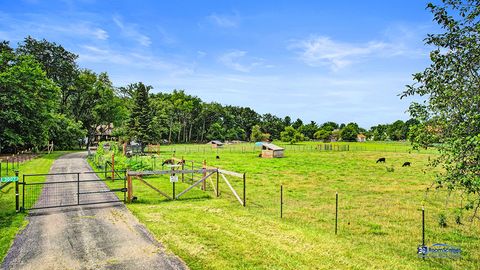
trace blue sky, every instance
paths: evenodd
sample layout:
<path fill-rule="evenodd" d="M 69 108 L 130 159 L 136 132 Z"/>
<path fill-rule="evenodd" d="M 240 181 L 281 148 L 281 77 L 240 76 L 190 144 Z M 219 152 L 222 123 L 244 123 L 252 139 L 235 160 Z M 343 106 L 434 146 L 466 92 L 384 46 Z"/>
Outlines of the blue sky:
<path fill-rule="evenodd" d="M 261 113 L 269 112 L 282 117 L 289 116 L 319 123 L 327 121 L 346 122 L 354 121 L 364 127 L 409 118 L 406 113 L 410 100 L 400 100 L 398 95 L 411 80 L 411 74 L 423 70 L 429 63 L 428 54 L 431 48 L 424 46 L 423 40 L 427 34 L 438 30 L 425 6 L 427 2 L 419 0 L 365 1 L 164 1 L 102 1 L 98 0 L 66 1 L 3 1 L 0 10 L 0 39 L 9 40 L 14 45 L 28 35 L 56 42 L 79 55 L 79 66 L 99 72 L 107 71 L 116 87 L 140 81 L 154 86 L 154 92 L 169 92 L 175 89 L 182 89 L 207 101 L 250 107 Z"/>

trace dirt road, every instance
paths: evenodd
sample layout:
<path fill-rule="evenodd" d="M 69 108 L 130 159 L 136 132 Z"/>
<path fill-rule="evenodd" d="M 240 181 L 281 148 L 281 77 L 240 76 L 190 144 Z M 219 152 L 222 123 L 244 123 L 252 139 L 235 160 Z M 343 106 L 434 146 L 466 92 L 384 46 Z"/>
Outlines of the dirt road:
<path fill-rule="evenodd" d="M 32 211 L 28 217 L 29 223 L 25 229 L 18 235 L 1 266 L 2 269 L 140 269 L 187 269 L 186 265 L 175 255 L 166 253 L 163 248 L 126 208 L 122 203 L 85 206 L 79 206 Z M 54 162 L 50 172 L 83 172 L 92 170 L 85 159 L 86 153 L 67 154 Z M 66 202 L 70 199 L 71 195 L 67 195 Z"/>

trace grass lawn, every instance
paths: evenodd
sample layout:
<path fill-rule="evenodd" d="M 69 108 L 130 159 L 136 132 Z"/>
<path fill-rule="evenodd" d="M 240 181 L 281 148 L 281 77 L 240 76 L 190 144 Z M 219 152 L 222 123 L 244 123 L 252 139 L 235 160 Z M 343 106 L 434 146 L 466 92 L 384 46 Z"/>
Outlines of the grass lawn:
<path fill-rule="evenodd" d="M 434 150 L 409 153 L 407 144 L 354 144 L 358 151 L 335 152 L 315 151 L 310 143 L 297 146 L 297 150 L 286 151 L 283 159 L 263 159 L 257 157 L 258 151 L 239 150 L 253 145 L 234 146 L 236 150 L 231 151 L 228 146 L 218 152 L 220 159 L 215 159 L 217 151 L 197 145 L 170 146 L 162 149 L 162 157 L 169 156 L 168 150 L 175 149 L 177 156 L 183 156 L 187 160 L 207 160 L 207 165 L 247 174 L 247 208 L 242 207 L 231 194 L 225 182 L 220 182 L 221 197 L 216 199 L 209 183 L 209 193 L 195 189 L 179 201 L 167 201 L 154 191 L 138 181 L 134 181 L 134 194 L 139 201 L 126 205 L 169 250 L 181 257 L 193 269 L 480 269 L 480 229 L 477 223 L 469 223 L 469 212 L 462 213 L 462 225 L 455 224 L 456 207 L 459 203 L 458 196 L 451 194 L 448 201 L 446 192 L 432 190 L 426 195 L 425 191 L 432 183 L 434 175 L 427 166 L 429 158 L 434 156 Z M 462 259 L 420 259 L 416 257 L 416 248 L 421 242 L 421 203 L 426 207 L 426 244 L 445 243 L 460 247 L 462 251 Z M 168 176 L 145 179 L 151 184 L 171 194 L 171 185 L 168 180 Z M 335 192 L 339 192 L 339 234 L 334 235 Z M 284 185 L 284 219 L 279 218 L 280 185 Z M 242 196 L 241 179 L 226 176 Z M 438 221 L 440 213 L 444 213 L 447 219 L 447 228 L 440 227 Z M 177 186 L 177 194 L 189 185 L 180 182 Z M 380 157 L 386 157 L 387 164 L 374 163 Z M 404 161 L 411 161 L 412 167 L 401 167 Z M 387 172 L 386 167 L 392 167 L 395 171 Z M 367 147 L 366 151 L 360 151 L 361 147 Z"/>
<path fill-rule="evenodd" d="M 14 239 L 16 235 L 27 223 L 24 213 L 15 213 L 15 185 L 12 183 L 0 191 L 0 261 L 2 261 Z M 23 173 L 48 173 L 55 159 L 67 152 L 55 152 L 47 155 L 43 155 L 35 159 L 28 161 L 20 165 L 18 169 L 20 173 L 19 178 L 21 179 Z M 2 175 L 3 177 L 7 171 L 2 171 Z M 10 172 L 10 176 L 15 174 Z"/>

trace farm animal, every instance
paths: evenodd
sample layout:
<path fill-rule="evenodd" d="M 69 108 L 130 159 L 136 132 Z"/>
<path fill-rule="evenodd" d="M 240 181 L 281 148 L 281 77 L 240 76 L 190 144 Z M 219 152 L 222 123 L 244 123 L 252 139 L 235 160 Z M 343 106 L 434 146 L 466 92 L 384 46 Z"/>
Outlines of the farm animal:
<path fill-rule="evenodd" d="M 167 164 L 173 165 L 175 164 L 175 160 L 173 159 L 169 159 L 165 160 L 162 164 L 162 166 L 166 165 Z M 182 159 L 182 160 L 176 163 L 178 165 L 185 164 L 185 160 Z"/>
<path fill-rule="evenodd" d="M 411 162 L 404 162 L 402 166 L 402 167 L 411 166 Z"/>
<path fill-rule="evenodd" d="M 173 165 L 174 164 L 174 160 L 172 159 L 168 159 L 164 161 L 163 160 L 162 166 L 166 165 L 167 164 Z"/>
<path fill-rule="evenodd" d="M 386 162 L 386 158 L 384 157 L 379 158 L 376 162 L 377 163 L 381 162 L 385 163 Z"/>
<path fill-rule="evenodd" d="M 216 159 L 220 159 L 220 158 L 217 154 Z"/>

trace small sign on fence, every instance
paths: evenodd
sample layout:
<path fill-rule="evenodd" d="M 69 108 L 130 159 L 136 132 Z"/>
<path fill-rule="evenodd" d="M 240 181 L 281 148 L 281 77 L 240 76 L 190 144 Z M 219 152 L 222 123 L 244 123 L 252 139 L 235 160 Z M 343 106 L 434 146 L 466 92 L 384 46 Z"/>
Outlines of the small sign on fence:
<path fill-rule="evenodd" d="M 2 177 L 0 178 L 0 182 L 4 183 L 11 182 L 18 182 L 18 178 L 17 176 L 13 176 L 11 177 Z"/>
<path fill-rule="evenodd" d="M 417 249 L 417 253 L 418 257 L 423 258 L 459 258 L 461 255 L 461 249 L 457 247 L 444 244 L 436 243 L 429 247 L 424 245 L 420 245 Z"/>
<path fill-rule="evenodd" d="M 174 175 L 173 175 L 171 176 L 170 177 L 170 181 L 171 183 L 178 182 L 178 176 Z"/>

